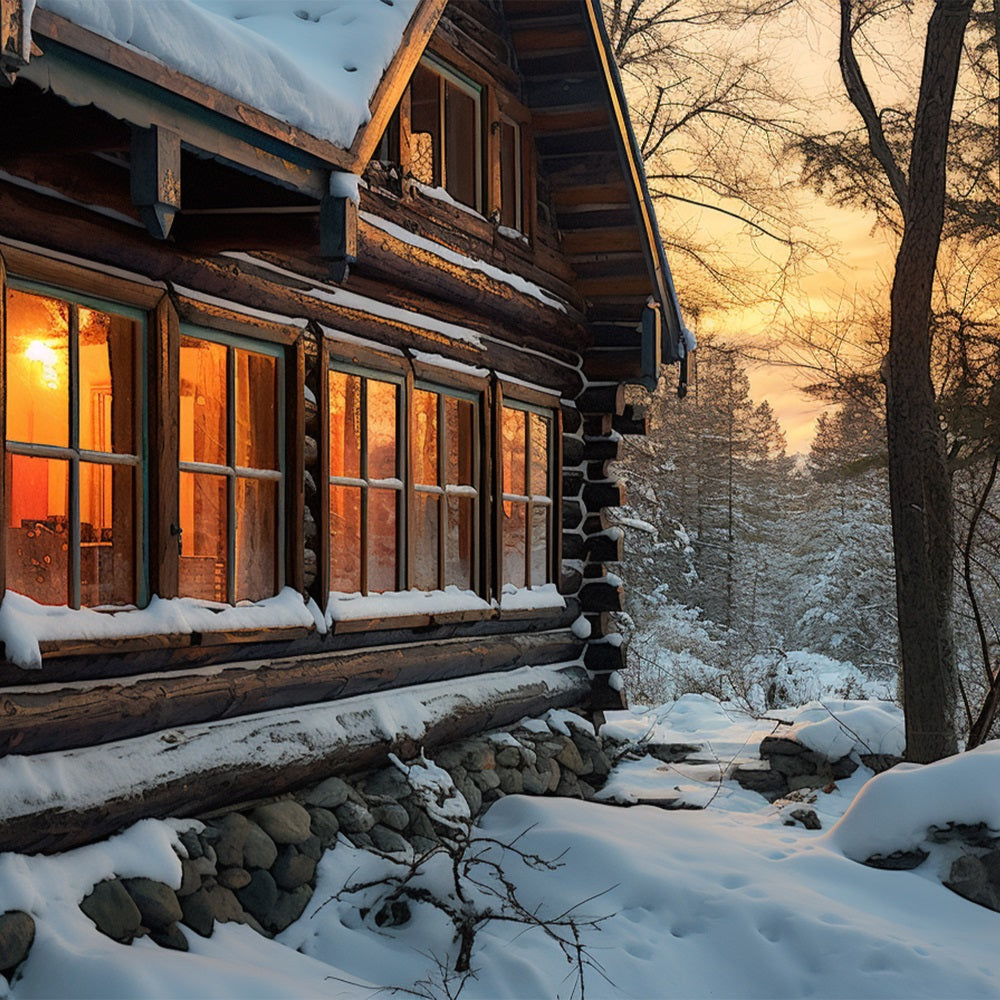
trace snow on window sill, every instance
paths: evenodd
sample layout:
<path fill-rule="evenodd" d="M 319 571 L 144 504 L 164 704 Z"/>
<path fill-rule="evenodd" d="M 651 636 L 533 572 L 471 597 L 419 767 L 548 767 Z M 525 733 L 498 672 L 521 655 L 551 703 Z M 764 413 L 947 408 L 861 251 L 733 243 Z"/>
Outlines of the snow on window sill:
<path fill-rule="evenodd" d="M 494 614 L 494 607 L 472 591 L 449 586 L 442 590 L 425 591 L 413 590 L 366 595 L 331 592 L 327 607 L 326 621 L 329 628 L 337 633 L 359 631 L 380 628 L 401 628 L 487 619 Z"/>
<path fill-rule="evenodd" d="M 504 618 L 516 617 L 529 614 L 564 609 L 566 605 L 565 600 L 553 582 L 538 586 L 517 588 L 510 584 L 505 584 L 501 596 L 500 611 Z"/>
<path fill-rule="evenodd" d="M 306 606 L 298 592 L 286 586 L 276 597 L 235 606 L 182 598 L 164 599 L 154 596 L 146 608 L 111 612 L 42 605 L 19 593 L 7 591 L 0 605 L 0 640 L 4 645 L 8 661 L 24 669 L 40 669 L 43 656 L 67 655 L 111 649 L 124 651 L 196 644 L 212 645 L 219 641 L 287 638 L 326 628 L 313 602 Z"/>

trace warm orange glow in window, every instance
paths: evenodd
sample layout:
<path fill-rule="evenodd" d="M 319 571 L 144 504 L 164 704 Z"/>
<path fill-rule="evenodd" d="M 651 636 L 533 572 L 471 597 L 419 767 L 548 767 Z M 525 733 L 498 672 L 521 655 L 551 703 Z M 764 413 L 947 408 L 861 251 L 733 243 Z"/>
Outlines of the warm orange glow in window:
<path fill-rule="evenodd" d="M 137 478 L 141 470 L 138 443 L 140 413 L 136 363 L 141 328 L 134 319 L 47 296 L 10 289 L 7 293 L 7 586 L 43 603 L 95 606 L 131 604 L 137 600 L 139 573 Z"/>

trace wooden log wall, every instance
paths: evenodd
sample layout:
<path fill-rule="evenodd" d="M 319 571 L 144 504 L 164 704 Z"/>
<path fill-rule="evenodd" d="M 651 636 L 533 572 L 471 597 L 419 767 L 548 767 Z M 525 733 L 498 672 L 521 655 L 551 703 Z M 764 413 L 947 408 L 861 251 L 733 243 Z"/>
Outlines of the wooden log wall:
<path fill-rule="evenodd" d="M 618 458 L 623 434 L 645 433 L 645 418 L 639 408 L 625 402 L 624 387 L 616 382 L 590 382 L 578 396 L 574 408 L 563 408 L 563 592 L 576 594 L 591 631 L 583 660 L 594 682 L 595 709 L 618 708 L 624 704 L 611 676 L 625 667 L 624 649 L 612 615 L 624 609 L 622 583 L 613 570 L 623 557 L 623 530 L 614 524 L 609 511 L 626 503 L 625 486 L 613 476 L 612 463 Z"/>

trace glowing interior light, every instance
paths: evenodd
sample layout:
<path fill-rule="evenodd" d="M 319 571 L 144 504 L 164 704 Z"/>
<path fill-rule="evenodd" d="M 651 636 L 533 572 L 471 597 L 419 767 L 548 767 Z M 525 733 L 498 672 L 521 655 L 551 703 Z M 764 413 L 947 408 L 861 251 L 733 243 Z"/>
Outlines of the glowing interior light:
<path fill-rule="evenodd" d="M 26 358 L 31 361 L 39 362 L 42 366 L 42 381 L 50 389 L 58 388 L 59 380 L 56 367 L 58 360 L 58 355 L 52 348 L 40 341 L 35 340 L 30 343 L 25 353 Z"/>

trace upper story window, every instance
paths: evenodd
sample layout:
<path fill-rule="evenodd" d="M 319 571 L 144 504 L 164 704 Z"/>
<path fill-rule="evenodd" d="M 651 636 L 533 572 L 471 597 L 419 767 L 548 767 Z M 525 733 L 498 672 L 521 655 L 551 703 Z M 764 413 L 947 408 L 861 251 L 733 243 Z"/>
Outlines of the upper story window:
<path fill-rule="evenodd" d="M 374 593 L 399 590 L 403 568 L 401 537 L 403 519 L 402 440 L 400 433 L 403 380 L 351 370 L 331 370 L 329 374 L 329 470 L 330 590 L 341 592 Z"/>
<path fill-rule="evenodd" d="M 520 126 L 510 118 L 502 115 L 497 125 L 499 165 L 499 221 L 501 225 L 517 231 L 523 231 L 523 184 L 521 134 Z"/>
<path fill-rule="evenodd" d="M 253 601 L 274 595 L 281 585 L 284 492 L 283 397 L 283 359 L 279 348 L 238 338 L 215 337 L 201 331 L 187 331 L 180 339 L 179 500 L 181 536 L 179 587 L 181 595 L 221 602 Z"/>
<path fill-rule="evenodd" d="M 412 586 L 421 589 L 439 589 L 452 585 L 464 590 L 476 589 L 477 568 L 476 560 L 480 513 L 479 469 L 478 452 L 479 405 L 476 396 L 457 391 L 427 387 L 414 389 L 412 400 L 412 427 L 414 495 Z"/>
<path fill-rule="evenodd" d="M 411 144 L 409 170 L 417 180 L 430 186 L 443 188 L 457 201 L 479 211 L 483 211 L 482 124 L 482 88 L 458 73 L 437 63 L 424 60 L 418 65 L 411 80 Z"/>
<path fill-rule="evenodd" d="M 7 325 L 6 350 L 6 449 L 7 587 L 44 604 L 77 606 L 129 605 L 144 600 L 141 574 L 143 466 L 143 397 L 140 373 L 145 329 L 141 312 L 22 288 L 9 287 L 6 293 Z"/>
<path fill-rule="evenodd" d="M 554 522 L 552 475 L 553 418 L 550 412 L 521 403 L 509 402 L 502 407 L 502 436 L 503 510 L 501 534 L 503 583 L 518 587 L 543 585 L 551 579 L 551 553 Z"/>

